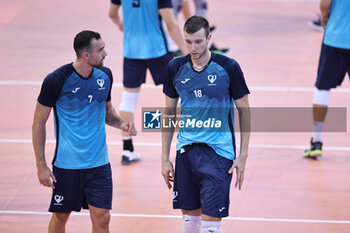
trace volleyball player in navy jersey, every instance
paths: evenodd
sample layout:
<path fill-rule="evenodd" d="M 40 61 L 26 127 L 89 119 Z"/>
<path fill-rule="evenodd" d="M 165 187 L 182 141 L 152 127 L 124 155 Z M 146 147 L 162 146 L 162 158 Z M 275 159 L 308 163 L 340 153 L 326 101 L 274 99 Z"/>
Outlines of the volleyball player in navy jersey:
<path fill-rule="evenodd" d="M 171 182 L 174 182 L 173 195 L 173 208 L 182 210 L 183 216 L 183 227 L 184 233 L 199 233 L 201 228 L 203 233 L 216 232 L 221 232 L 221 218 L 228 216 L 229 210 L 229 194 L 232 172 L 236 169 L 237 176 L 235 186 L 240 189 L 243 183 L 245 166 L 248 155 L 248 150 L 250 131 L 250 114 L 248 98 L 249 91 L 239 64 L 235 60 L 208 50 L 208 44 L 211 38 L 208 21 L 204 18 L 199 16 L 192 16 L 185 22 L 184 29 L 185 40 L 190 54 L 186 56 L 175 58 L 169 63 L 163 91 L 166 96 L 166 108 L 163 116 L 173 116 L 171 121 L 175 120 L 177 103 L 180 97 L 181 115 L 183 122 L 177 137 L 175 172 L 169 158 L 170 148 L 174 130 L 163 129 L 162 138 L 162 174 L 168 187 L 172 187 Z M 241 140 L 239 156 L 236 156 L 236 150 L 233 123 L 233 103 L 238 108 Z M 190 121 L 185 118 L 191 116 Z M 205 126 L 205 121 L 210 122 Z"/>
<path fill-rule="evenodd" d="M 74 49 L 77 55 L 75 62 L 64 65 L 47 75 L 42 85 L 35 109 L 32 131 L 32 137 L 36 161 L 38 178 L 41 184 L 53 189 L 49 211 L 53 213 L 49 226 L 49 232 L 64 232 L 66 223 L 72 211 L 79 211 L 83 208 L 88 208 L 91 216 L 93 233 L 109 233 L 110 210 L 112 206 L 112 178 L 106 142 L 105 124 L 124 130 L 130 135 L 137 135 L 134 126 L 121 120 L 117 114 L 111 102 L 111 93 L 113 78 L 110 69 L 103 66 L 103 61 L 106 55 L 104 43 L 99 33 L 91 31 L 81 31 L 74 39 Z M 46 124 L 52 108 L 53 109 L 56 141 L 56 147 L 52 163 L 53 167 L 52 171 L 47 165 L 45 157 Z"/>

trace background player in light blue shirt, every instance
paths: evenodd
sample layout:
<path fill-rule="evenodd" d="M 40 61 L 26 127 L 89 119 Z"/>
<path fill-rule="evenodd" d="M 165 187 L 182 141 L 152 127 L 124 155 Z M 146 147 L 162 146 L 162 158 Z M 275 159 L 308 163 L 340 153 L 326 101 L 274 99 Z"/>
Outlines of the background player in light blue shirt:
<path fill-rule="evenodd" d="M 99 33 L 91 31 L 81 31 L 74 39 L 74 49 L 77 55 L 76 60 L 57 69 L 46 77 L 42 85 L 35 111 L 32 130 L 32 138 L 36 161 L 38 178 L 41 184 L 53 189 L 49 211 L 53 213 L 49 226 L 49 232 L 63 232 L 71 211 L 80 211 L 82 207 L 89 209 L 93 227 L 93 232 L 109 232 L 110 211 L 112 204 L 112 178 L 106 142 L 105 124 L 127 131 L 131 135 L 137 135 L 134 126 L 122 121 L 117 114 L 111 102 L 111 91 L 113 80 L 111 71 L 103 65 L 103 60 L 107 54 L 104 49 L 105 45 Z M 53 171 L 48 167 L 45 158 L 46 123 L 53 107 L 54 113 L 56 147 L 53 162 Z"/>
<path fill-rule="evenodd" d="M 112 20 L 124 34 L 123 43 L 123 54 L 124 58 L 123 71 L 123 81 L 124 89 L 119 110 L 120 117 L 127 122 L 133 122 L 135 108 L 138 100 L 141 84 L 145 83 L 146 71 L 148 68 L 156 85 L 163 84 L 167 65 L 173 56 L 169 49 L 167 34 L 163 25 L 163 19 L 169 34 L 180 48 L 183 53 L 187 50 L 181 32 L 174 15 L 172 8 L 171 0 L 111 0 L 109 15 Z M 132 162 L 141 159 L 139 153 L 135 151 L 131 138 L 127 134 L 122 132 L 123 141 L 122 164 L 126 165 Z M 120 5 L 122 6 L 123 14 L 123 20 L 119 14 Z"/>
<path fill-rule="evenodd" d="M 248 98 L 249 91 L 239 64 L 234 60 L 225 56 L 211 52 L 208 47 L 211 36 L 209 32 L 209 23 L 204 17 L 194 16 L 186 20 L 184 28 L 185 41 L 190 55 L 173 59 L 169 64 L 163 90 L 166 95 L 166 107 L 163 116 L 169 116 L 176 115 L 176 108 L 179 97 L 181 100 L 181 115 L 191 115 L 195 119 L 207 119 L 211 117 L 222 123 L 225 127 L 212 132 L 199 126 L 195 129 L 187 128 L 181 128 L 179 132 L 178 137 L 175 173 L 172 164 L 169 159 L 170 148 L 174 130 L 162 132 L 162 174 L 169 190 L 172 186 L 170 182 L 174 182 L 173 197 L 173 208 L 182 210 L 183 216 L 183 227 L 184 233 L 199 233 L 201 228 L 203 233 L 216 232 L 221 232 L 221 218 L 228 216 L 229 210 L 229 195 L 232 172 L 236 169 L 237 176 L 235 186 L 240 189 L 243 183 L 245 166 L 248 155 L 248 148 L 250 132 L 250 114 Z M 241 134 L 241 140 L 239 157 L 235 155 L 235 139 L 233 125 L 232 108 L 234 102 L 239 112 L 239 119 Z"/>
<path fill-rule="evenodd" d="M 304 151 L 304 156 L 307 158 L 312 158 L 314 159 L 322 155 L 322 135 L 324 122 L 327 112 L 330 89 L 340 86 L 345 77 L 346 73 L 350 76 L 350 1 L 344 0 L 321 0 L 320 5 L 322 26 L 325 27 L 324 37 L 322 45 L 318 68 L 317 79 L 315 84 L 316 88 L 314 92 L 313 103 L 313 124 L 314 132 L 310 144 L 310 148 Z"/>

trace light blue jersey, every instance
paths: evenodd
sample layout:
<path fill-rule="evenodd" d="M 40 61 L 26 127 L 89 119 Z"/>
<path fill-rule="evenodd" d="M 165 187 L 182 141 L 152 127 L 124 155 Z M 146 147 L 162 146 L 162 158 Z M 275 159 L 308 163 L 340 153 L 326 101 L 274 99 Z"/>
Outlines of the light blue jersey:
<path fill-rule="evenodd" d="M 130 59 L 144 59 L 157 58 L 162 56 L 169 52 L 169 48 L 167 36 L 163 26 L 163 22 L 159 13 L 159 9 L 172 7 L 171 0 L 111 0 L 113 4 L 121 5 L 123 10 L 123 56 Z"/>
<path fill-rule="evenodd" d="M 111 101 L 110 93 L 113 80 L 112 75 L 109 69 L 104 67 L 100 69 L 94 68 L 89 78 L 82 78 L 75 70 L 71 63 L 61 67 L 50 74 L 44 80 L 40 94 L 38 98 L 38 102 L 43 105 L 54 108 L 55 135 L 56 139 L 56 148 L 53 161 L 53 165 L 59 168 L 68 169 L 84 169 L 97 167 L 109 163 L 106 141 L 105 123 L 106 109 L 106 102 Z"/>
<path fill-rule="evenodd" d="M 186 127 L 180 128 L 178 135 L 177 151 L 187 145 L 194 143 L 205 143 L 214 149 L 216 153 L 226 158 L 233 160 L 235 157 L 235 141 L 233 125 L 233 100 L 241 98 L 249 93 L 243 74 L 238 63 L 234 60 L 219 54 L 212 53 L 210 61 L 205 69 L 199 72 L 195 71 L 192 66 L 190 55 L 174 59 L 169 63 L 167 76 L 164 85 L 163 92 L 171 98 L 181 97 L 181 114 Z M 216 126 L 219 129 L 215 130 Z"/>
<path fill-rule="evenodd" d="M 350 49 L 350 0 L 332 0 L 330 12 L 330 16 L 326 28 L 323 43 L 329 46 L 345 49 Z"/>

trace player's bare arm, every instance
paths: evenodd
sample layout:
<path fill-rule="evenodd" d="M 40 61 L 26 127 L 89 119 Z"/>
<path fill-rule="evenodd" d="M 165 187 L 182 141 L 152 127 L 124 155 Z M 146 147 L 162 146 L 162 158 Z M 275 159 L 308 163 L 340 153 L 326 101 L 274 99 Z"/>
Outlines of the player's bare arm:
<path fill-rule="evenodd" d="M 54 188 L 53 183 L 51 182 L 56 182 L 55 177 L 52 172 L 47 165 L 45 157 L 45 153 L 46 131 L 46 123 L 49 117 L 51 111 L 51 107 L 44 106 L 39 103 L 37 103 L 34 116 L 32 128 L 32 141 L 36 158 L 37 174 L 40 184 L 45 185 L 43 186 Z"/>
<path fill-rule="evenodd" d="M 321 26 L 325 28 L 327 24 L 329 17 L 330 8 L 332 0 L 321 0 L 320 3 L 321 20 Z"/>
<path fill-rule="evenodd" d="M 174 15 L 173 10 L 172 8 L 162 8 L 164 9 L 160 9 L 159 12 L 167 27 L 169 34 L 174 41 L 176 43 L 180 50 L 184 55 L 188 53 L 186 45 L 183 38 L 182 33 L 178 25 L 178 23 Z"/>
<path fill-rule="evenodd" d="M 109 16 L 111 20 L 112 20 L 114 24 L 115 23 L 121 32 L 123 32 L 123 21 L 119 14 L 120 5 L 118 5 L 111 3 L 110 5 L 109 12 Z"/>
<path fill-rule="evenodd" d="M 106 103 L 106 124 L 113 127 L 123 130 L 129 133 L 130 136 L 136 136 L 137 134 L 137 132 L 134 126 L 134 123 L 131 123 L 131 124 L 122 120 L 118 115 L 116 111 L 111 102 L 112 101 L 110 101 Z"/>
<path fill-rule="evenodd" d="M 250 110 L 248 98 L 248 94 L 242 97 L 242 98 L 235 100 L 235 104 L 239 113 L 240 136 L 241 140 L 240 145 L 240 150 L 239 157 L 234 160 L 233 165 L 228 172 L 231 173 L 236 169 L 236 178 L 235 187 L 241 190 L 241 188 L 243 184 L 245 167 L 248 156 L 248 152 L 250 133 Z"/>
<path fill-rule="evenodd" d="M 162 171 L 161 171 L 165 181 L 169 189 L 172 187 L 171 182 L 175 181 L 174 180 L 174 170 L 173 165 L 170 160 L 169 157 L 171 145 L 172 140 L 175 128 L 172 128 L 167 131 L 163 131 L 162 134 Z M 164 113 L 164 114 L 169 116 L 173 115 L 175 119 L 171 119 L 175 121 L 176 112 L 176 108 L 178 100 L 178 98 L 171 98 L 167 96 L 166 97 L 166 107 Z"/>

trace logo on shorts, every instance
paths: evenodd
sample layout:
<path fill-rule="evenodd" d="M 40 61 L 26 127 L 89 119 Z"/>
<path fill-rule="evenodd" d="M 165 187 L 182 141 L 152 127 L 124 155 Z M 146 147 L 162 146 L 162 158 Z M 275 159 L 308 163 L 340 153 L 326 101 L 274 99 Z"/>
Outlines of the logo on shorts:
<path fill-rule="evenodd" d="M 227 208 L 223 207 L 219 209 L 219 212 L 221 212 Z"/>
<path fill-rule="evenodd" d="M 62 202 L 64 198 L 62 195 L 56 195 L 55 194 L 54 199 L 56 202 L 56 203 L 53 204 L 55 205 L 62 205 L 61 201 Z"/>
<path fill-rule="evenodd" d="M 178 191 L 173 191 L 173 200 L 174 202 L 178 201 L 174 199 L 176 199 L 178 195 Z"/>
<path fill-rule="evenodd" d="M 144 111 L 143 114 L 143 128 L 146 129 L 160 129 L 161 127 L 161 118 L 160 120 L 161 113 L 158 109 L 157 111 Z"/>
<path fill-rule="evenodd" d="M 97 84 L 101 87 L 99 88 L 98 89 L 98 90 L 102 90 L 105 89 L 104 84 L 104 79 L 97 79 Z"/>

